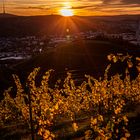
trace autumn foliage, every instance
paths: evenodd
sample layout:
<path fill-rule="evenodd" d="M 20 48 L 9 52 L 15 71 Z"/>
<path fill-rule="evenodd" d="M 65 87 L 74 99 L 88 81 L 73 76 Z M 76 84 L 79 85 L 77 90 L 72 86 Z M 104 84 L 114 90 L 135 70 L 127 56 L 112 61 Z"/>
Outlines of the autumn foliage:
<path fill-rule="evenodd" d="M 0 103 L 0 126 L 5 125 L 14 122 L 14 121 L 27 123 L 30 129 L 29 101 L 29 95 L 30 93 L 33 119 L 34 128 L 37 135 L 40 135 L 44 140 L 48 140 L 57 139 L 58 134 L 54 132 L 52 128 L 57 122 L 61 118 L 66 118 L 71 120 L 71 125 L 75 134 L 79 129 L 79 125 L 77 121 L 77 116 L 80 114 L 89 114 L 90 124 L 90 129 L 85 131 L 85 139 L 87 140 L 91 139 L 100 140 L 113 140 L 117 139 L 124 140 L 128 139 L 131 136 L 127 128 L 129 119 L 128 119 L 131 106 L 137 106 L 140 102 L 140 73 L 135 80 L 130 80 L 130 75 L 126 71 L 126 75 L 123 80 L 119 74 L 114 75 L 109 79 L 107 75 L 110 65 L 109 65 L 106 70 L 103 78 L 97 79 L 91 76 L 85 75 L 87 80 L 83 81 L 81 85 L 76 85 L 70 73 L 67 73 L 67 76 L 64 81 L 57 81 L 53 89 L 49 85 L 49 78 L 52 72 L 52 70 L 47 71 L 42 78 L 40 86 L 36 86 L 36 77 L 40 69 L 41 68 L 35 68 L 31 74 L 28 77 L 26 85 L 29 88 L 28 93 L 27 92 L 21 83 L 17 75 L 13 75 L 17 88 L 17 93 L 15 98 L 10 97 L 10 88 L 4 92 L 4 99 Z M 60 86 L 60 82 L 64 84 Z"/>

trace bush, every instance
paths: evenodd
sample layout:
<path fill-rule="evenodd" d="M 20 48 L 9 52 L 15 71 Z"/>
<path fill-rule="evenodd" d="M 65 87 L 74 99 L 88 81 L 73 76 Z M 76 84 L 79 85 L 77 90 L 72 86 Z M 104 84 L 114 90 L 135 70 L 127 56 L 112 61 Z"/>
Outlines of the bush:
<path fill-rule="evenodd" d="M 1 124 L 3 125 L 11 123 L 15 121 L 18 122 L 23 121 L 29 124 L 30 128 L 30 111 L 32 111 L 32 119 L 34 126 L 35 131 L 36 129 L 37 134 L 41 136 L 44 140 L 47 139 L 51 140 L 52 139 L 57 138 L 57 134 L 54 134 L 53 129 L 52 129 L 54 125 L 59 118 L 66 118 L 71 120 L 71 124 L 75 132 L 79 131 L 79 128 L 77 120 L 77 115 L 84 113 L 90 114 L 90 130 L 85 131 L 85 139 L 106 140 L 112 140 L 119 139 L 124 140 L 130 137 L 130 133 L 127 129 L 128 121 L 128 116 L 131 107 L 139 104 L 140 98 L 140 73 L 135 80 L 130 80 L 130 77 L 128 73 L 126 73 L 126 77 L 123 79 L 117 74 L 108 79 L 107 74 L 110 66 L 108 66 L 105 72 L 104 78 L 96 79 L 88 75 L 84 76 L 88 79 L 80 85 L 75 85 L 74 81 L 70 73 L 67 73 L 67 76 L 63 82 L 63 86 L 61 88 L 59 79 L 53 89 L 49 87 L 49 78 L 51 74 L 52 70 L 47 71 L 43 77 L 40 86 L 36 86 L 35 80 L 40 68 L 35 68 L 31 74 L 28 77 L 26 85 L 29 88 L 28 93 L 25 89 L 21 84 L 19 79 L 17 75 L 13 75 L 17 88 L 17 94 L 15 98 L 10 97 L 10 92 L 11 88 L 5 91 L 4 95 L 4 99 L 0 103 L 0 116 Z"/>

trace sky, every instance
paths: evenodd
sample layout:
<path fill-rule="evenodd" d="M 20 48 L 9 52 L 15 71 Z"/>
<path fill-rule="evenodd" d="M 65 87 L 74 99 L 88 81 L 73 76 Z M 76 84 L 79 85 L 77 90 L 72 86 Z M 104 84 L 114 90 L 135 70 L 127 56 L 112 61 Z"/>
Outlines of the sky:
<path fill-rule="evenodd" d="M 5 2 L 6 12 L 9 13 L 19 15 L 28 15 L 26 16 L 35 15 L 41 15 L 60 14 L 61 16 L 60 10 L 65 9 L 71 9 L 74 15 L 85 16 L 107 15 L 115 15 L 134 14 L 140 14 L 140 0 L 68 0 L 70 1 L 66 0 L 4 0 Z M 2 13 L 3 5 L 3 0 L 0 0 L 0 9 Z"/>

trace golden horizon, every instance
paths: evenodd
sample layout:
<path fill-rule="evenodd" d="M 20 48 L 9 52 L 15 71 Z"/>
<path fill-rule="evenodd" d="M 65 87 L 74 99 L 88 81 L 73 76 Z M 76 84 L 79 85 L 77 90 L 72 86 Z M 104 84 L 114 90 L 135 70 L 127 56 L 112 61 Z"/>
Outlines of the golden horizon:
<path fill-rule="evenodd" d="M 112 0 L 108 1 L 110 2 L 105 2 L 105 0 L 94 0 L 96 1 L 91 0 L 87 0 L 86 2 L 83 0 L 78 1 L 74 0 L 70 0 L 70 1 L 63 0 L 60 2 L 59 0 L 55 0 L 50 2 L 46 2 L 43 0 L 35 0 L 37 1 L 30 0 L 26 1 L 16 0 L 17 1 L 11 0 L 6 0 L 5 3 L 5 9 L 6 13 L 9 13 L 22 16 L 26 16 L 45 15 L 54 15 L 71 16 L 75 15 L 80 16 L 98 16 L 117 15 L 127 15 L 140 14 L 140 4 L 135 2 L 136 3 L 130 2 L 127 3 L 127 0 L 125 0 L 126 2 L 120 2 L 120 0 L 116 0 L 114 4 L 114 1 Z M 0 7 L 2 14 L 4 10 L 2 6 L 3 4 L 1 0 L 0 3 Z"/>

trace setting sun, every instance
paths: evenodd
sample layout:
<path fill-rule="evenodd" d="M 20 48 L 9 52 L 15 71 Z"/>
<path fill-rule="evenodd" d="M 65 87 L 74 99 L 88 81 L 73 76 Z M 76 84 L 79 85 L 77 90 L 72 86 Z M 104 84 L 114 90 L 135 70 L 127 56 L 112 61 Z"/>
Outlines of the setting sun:
<path fill-rule="evenodd" d="M 69 9 L 61 9 L 60 12 L 61 15 L 64 16 L 73 16 L 74 15 L 73 10 Z"/>

